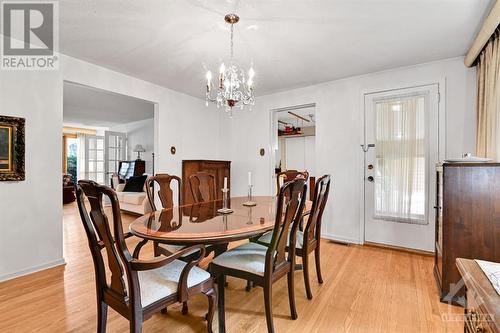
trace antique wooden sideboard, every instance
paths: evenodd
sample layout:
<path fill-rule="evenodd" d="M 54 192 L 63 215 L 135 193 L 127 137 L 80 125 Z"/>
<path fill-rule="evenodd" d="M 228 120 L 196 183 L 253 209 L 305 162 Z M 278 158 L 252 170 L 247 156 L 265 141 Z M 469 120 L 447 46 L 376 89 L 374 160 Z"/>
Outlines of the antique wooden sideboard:
<path fill-rule="evenodd" d="M 479 259 L 496 262 L 500 262 L 500 163 L 444 163 L 437 166 L 436 216 L 435 243 L 435 262 L 434 271 L 440 293 L 440 301 L 464 305 L 464 288 L 460 284 L 461 276 L 455 264 L 456 258 Z M 462 288 L 454 291 L 456 285 Z"/>

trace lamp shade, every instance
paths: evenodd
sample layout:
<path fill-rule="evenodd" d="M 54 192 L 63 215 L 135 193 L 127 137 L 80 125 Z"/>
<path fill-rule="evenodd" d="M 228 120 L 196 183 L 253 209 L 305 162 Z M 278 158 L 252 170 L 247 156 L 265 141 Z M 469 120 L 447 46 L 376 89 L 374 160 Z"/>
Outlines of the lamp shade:
<path fill-rule="evenodd" d="M 144 152 L 146 151 L 144 147 L 140 144 L 138 144 L 134 147 L 133 151 L 136 152 Z"/>

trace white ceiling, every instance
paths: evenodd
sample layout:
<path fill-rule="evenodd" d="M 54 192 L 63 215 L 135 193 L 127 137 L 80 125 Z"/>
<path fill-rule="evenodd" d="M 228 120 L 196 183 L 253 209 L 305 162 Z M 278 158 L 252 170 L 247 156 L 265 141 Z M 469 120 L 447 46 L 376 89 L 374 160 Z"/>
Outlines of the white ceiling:
<path fill-rule="evenodd" d="M 446 58 L 465 55 L 493 0 L 241 0 L 168 0 L 65 0 L 60 2 L 60 48 L 63 53 L 167 87 L 199 97 L 204 96 L 204 74 L 207 68 L 217 71 L 220 61 L 227 58 L 229 51 L 229 29 L 222 19 L 227 12 L 237 12 L 242 20 L 235 26 L 235 57 L 241 65 L 247 66 L 253 61 L 256 73 L 256 95 L 262 95 L 271 92 L 309 85 L 345 77 Z"/>
<path fill-rule="evenodd" d="M 152 118 L 154 117 L 154 104 L 143 100 L 102 90 L 75 84 L 64 82 L 63 103 L 63 123 L 77 124 L 86 126 L 107 127 Z"/>

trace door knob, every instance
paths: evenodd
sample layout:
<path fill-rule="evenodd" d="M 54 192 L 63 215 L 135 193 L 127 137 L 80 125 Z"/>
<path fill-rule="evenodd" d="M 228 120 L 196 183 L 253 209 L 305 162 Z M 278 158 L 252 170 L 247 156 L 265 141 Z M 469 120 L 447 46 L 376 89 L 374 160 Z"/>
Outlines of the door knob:
<path fill-rule="evenodd" d="M 368 176 L 367 179 L 368 181 L 373 182 L 374 182 L 374 177 L 372 176 Z"/>
<path fill-rule="evenodd" d="M 374 169 L 373 168 L 373 165 L 371 164 L 370 164 L 366 167 L 370 170 Z"/>

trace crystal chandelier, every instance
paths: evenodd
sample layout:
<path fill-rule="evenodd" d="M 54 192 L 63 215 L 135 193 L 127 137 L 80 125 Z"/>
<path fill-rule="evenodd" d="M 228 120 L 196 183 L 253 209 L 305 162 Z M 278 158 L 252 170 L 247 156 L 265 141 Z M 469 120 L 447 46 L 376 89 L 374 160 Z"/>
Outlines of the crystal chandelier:
<path fill-rule="evenodd" d="M 245 73 L 233 60 L 233 42 L 234 26 L 239 20 L 239 16 L 235 14 L 227 14 L 224 21 L 230 25 L 231 36 L 230 41 L 230 62 L 227 68 L 223 62 L 219 70 L 219 74 L 215 91 L 215 97 L 212 95 L 214 88 L 212 81 L 212 75 L 211 71 L 207 71 L 206 76 L 207 81 L 206 90 L 206 106 L 210 102 L 215 103 L 218 107 L 225 107 L 226 112 L 231 116 L 233 107 L 239 107 L 243 109 L 244 105 L 254 105 L 255 101 L 254 92 L 254 83 L 253 81 L 255 73 L 252 66 L 248 71 L 248 78 Z"/>

